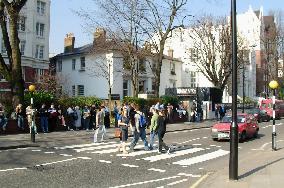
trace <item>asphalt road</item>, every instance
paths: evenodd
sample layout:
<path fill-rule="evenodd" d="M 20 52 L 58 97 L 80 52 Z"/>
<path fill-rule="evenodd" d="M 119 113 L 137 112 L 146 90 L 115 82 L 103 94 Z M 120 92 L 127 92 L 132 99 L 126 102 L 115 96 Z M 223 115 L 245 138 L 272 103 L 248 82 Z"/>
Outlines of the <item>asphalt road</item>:
<path fill-rule="evenodd" d="M 194 187 L 209 172 L 213 172 L 229 164 L 229 149 L 230 145 L 228 141 L 213 141 L 210 136 L 210 128 L 204 128 L 198 129 L 178 131 L 166 133 L 164 141 L 174 149 L 170 155 L 166 154 L 158 154 L 156 150 L 144 152 L 141 140 L 140 140 L 135 152 L 126 155 L 116 152 L 116 145 L 120 142 L 114 139 L 110 139 L 103 143 L 92 143 L 91 134 L 85 138 L 73 136 L 75 138 L 50 147 L 33 147 L 13 149 L 0 152 L 0 177 L 1 187 L 99 187 L 122 187 L 172 187 L 183 188 Z M 256 150 L 269 150 L 271 147 L 271 141 L 272 121 L 260 123 L 259 138 L 249 140 L 243 143 L 239 143 L 239 162 L 242 162 L 242 156 L 248 156 Z M 277 128 L 277 147 L 280 148 L 284 147 L 284 128 L 284 120 L 276 120 Z"/>

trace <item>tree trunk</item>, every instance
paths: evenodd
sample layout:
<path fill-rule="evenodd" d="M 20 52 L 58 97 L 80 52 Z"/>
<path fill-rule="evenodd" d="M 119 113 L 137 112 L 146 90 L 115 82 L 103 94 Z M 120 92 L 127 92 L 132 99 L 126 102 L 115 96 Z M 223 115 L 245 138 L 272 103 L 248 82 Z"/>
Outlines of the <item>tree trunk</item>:
<path fill-rule="evenodd" d="M 12 86 L 10 86 L 14 89 L 11 91 L 13 96 L 13 105 L 18 105 L 14 103 L 21 103 L 22 105 L 24 98 L 24 89 L 25 89 L 24 85 L 24 81 L 22 77 L 21 59 L 21 55 L 19 47 L 19 42 L 17 26 L 18 14 L 16 15 L 11 15 L 10 20 L 10 40 L 12 51 L 12 61 L 13 63 L 11 67 Z"/>

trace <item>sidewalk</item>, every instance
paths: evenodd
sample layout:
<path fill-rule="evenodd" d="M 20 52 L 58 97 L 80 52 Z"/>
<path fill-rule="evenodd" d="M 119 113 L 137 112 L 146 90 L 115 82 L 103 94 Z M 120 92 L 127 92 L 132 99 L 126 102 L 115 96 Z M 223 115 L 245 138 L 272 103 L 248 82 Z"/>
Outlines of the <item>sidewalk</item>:
<path fill-rule="evenodd" d="M 75 144 L 81 142 L 84 140 L 92 142 L 92 138 L 95 131 L 89 131 L 82 130 L 78 131 L 73 131 L 53 132 L 46 134 L 40 133 L 36 135 L 36 142 L 34 143 L 31 142 L 31 134 L 24 134 L 4 135 L 0 136 L 0 150 L 4 150 L 11 149 L 27 147 L 50 147 L 58 145 L 62 142 L 67 140 L 71 140 Z M 167 125 L 167 132 L 181 131 L 185 130 L 205 128 L 211 127 L 213 123 L 212 121 L 205 121 L 201 123 L 190 123 L 186 122 L 186 123 L 171 124 Z M 111 128 L 107 129 L 107 139 L 114 139 L 115 128 Z M 150 132 L 148 128 L 147 133 Z"/>
<path fill-rule="evenodd" d="M 284 146 L 276 151 L 272 151 L 270 148 L 266 148 L 266 150 L 262 150 L 252 151 L 249 156 L 245 156 L 239 157 L 239 177 L 238 181 L 229 180 L 229 167 L 227 166 L 220 170 L 216 172 L 209 173 L 207 178 L 203 175 L 204 179 L 200 182 L 199 186 L 194 186 L 200 188 L 217 188 L 215 187 L 230 188 L 282 188 L 284 185 Z"/>

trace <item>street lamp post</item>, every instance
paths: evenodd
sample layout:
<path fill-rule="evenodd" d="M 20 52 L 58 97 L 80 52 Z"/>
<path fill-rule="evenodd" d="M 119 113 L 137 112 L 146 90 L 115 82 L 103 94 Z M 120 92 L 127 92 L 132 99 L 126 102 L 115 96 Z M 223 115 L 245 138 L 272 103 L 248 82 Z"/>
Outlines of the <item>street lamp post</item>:
<path fill-rule="evenodd" d="M 237 113 L 237 34 L 236 13 L 236 0 L 231 0 L 231 18 L 232 48 L 232 121 L 230 129 L 230 149 L 229 170 L 229 179 L 232 180 L 237 180 L 238 178 L 238 134 Z"/>
<path fill-rule="evenodd" d="M 30 85 L 29 88 L 28 88 L 31 94 L 31 102 L 32 114 L 32 118 L 31 133 L 31 141 L 34 142 L 35 142 L 35 116 L 33 106 L 33 96 L 35 89 L 35 85 Z"/>
<path fill-rule="evenodd" d="M 273 103 L 273 123 L 272 138 L 272 150 L 276 151 L 276 134 L 275 119 L 275 91 L 278 86 L 278 82 L 274 80 L 273 80 L 269 83 L 269 87 L 273 90 L 273 99 L 272 97 Z"/>

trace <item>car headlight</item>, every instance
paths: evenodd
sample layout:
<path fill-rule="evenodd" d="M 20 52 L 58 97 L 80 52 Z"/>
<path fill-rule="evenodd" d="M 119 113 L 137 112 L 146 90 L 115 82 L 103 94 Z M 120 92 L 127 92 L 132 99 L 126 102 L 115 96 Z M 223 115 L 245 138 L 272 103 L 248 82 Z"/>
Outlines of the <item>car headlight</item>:
<path fill-rule="evenodd" d="M 218 130 L 214 128 L 213 127 L 212 132 L 218 132 Z"/>

